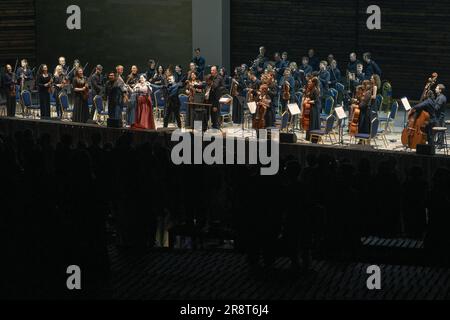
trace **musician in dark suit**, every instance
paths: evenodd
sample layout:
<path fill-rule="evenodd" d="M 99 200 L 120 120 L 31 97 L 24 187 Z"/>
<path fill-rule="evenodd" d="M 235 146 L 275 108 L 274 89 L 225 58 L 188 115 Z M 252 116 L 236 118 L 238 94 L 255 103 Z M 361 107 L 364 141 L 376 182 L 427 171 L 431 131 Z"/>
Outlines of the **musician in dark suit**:
<path fill-rule="evenodd" d="M 320 59 L 315 56 L 315 52 L 314 49 L 309 49 L 308 53 L 309 61 L 309 65 L 312 67 L 313 71 L 318 71 L 319 69 Z"/>
<path fill-rule="evenodd" d="M 105 86 L 105 99 L 108 103 L 108 115 L 110 119 L 121 119 L 122 105 L 123 97 L 126 91 L 123 80 L 120 81 L 117 74 L 112 70 L 108 75 L 108 80 Z"/>
<path fill-rule="evenodd" d="M 182 129 L 182 125 L 180 111 L 180 103 L 178 94 L 181 84 L 176 82 L 175 77 L 170 69 L 168 68 L 165 73 L 163 80 L 163 93 L 166 103 L 164 118 L 164 125 L 163 123 L 164 128 L 168 128 L 169 121 L 171 114 L 174 114 L 175 119 L 177 123 L 178 128 Z"/>
<path fill-rule="evenodd" d="M 354 52 L 350 54 L 350 60 L 347 66 L 347 73 L 349 73 L 356 74 L 357 70 L 357 65 L 361 63 L 360 62 L 357 58 L 356 52 L 355 54 Z"/>
<path fill-rule="evenodd" d="M 336 83 L 340 83 L 342 78 L 341 75 L 341 73 L 338 67 L 337 66 L 337 61 L 332 59 L 329 70 L 330 76 L 330 87 L 332 88 L 336 88 Z"/>
<path fill-rule="evenodd" d="M 103 68 L 101 65 L 97 65 L 96 70 L 91 79 L 91 87 L 93 91 L 94 95 L 102 95 L 102 94 L 104 90 L 104 77 L 102 73 L 103 72 Z"/>
<path fill-rule="evenodd" d="M 200 48 L 196 48 L 198 49 L 195 49 L 195 55 L 192 60 L 191 62 L 195 63 L 195 64 L 197 67 L 197 71 L 200 80 L 203 80 L 204 73 L 206 64 L 206 60 L 205 58 L 201 56 L 201 52 Z"/>
<path fill-rule="evenodd" d="M 209 78 L 210 83 L 210 87 L 209 100 L 210 104 L 212 104 L 211 113 L 211 120 L 213 129 L 220 129 L 219 123 L 220 103 L 220 99 L 224 92 L 224 79 L 219 74 L 217 66 L 213 66 L 211 69 L 210 80 Z"/>
<path fill-rule="evenodd" d="M 445 123 L 445 106 L 447 102 L 447 98 L 443 93 L 445 90 L 445 86 L 442 84 L 438 84 L 435 89 L 436 97 L 434 98 L 429 98 L 415 106 L 413 109 L 417 112 L 425 111 L 429 113 L 430 117 L 429 123 L 426 127 L 426 131 L 428 139 L 428 145 L 434 145 L 435 143 L 434 136 L 431 128 L 438 126 L 443 127 Z M 438 138 L 437 144 L 439 148 L 443 148 L 443 138 L 444 138 L 441 134 Z"/>
<path fill-rule="evenodd" d="M 6 96 L 7 101 L 6 99 L 7 115 L 9 117 L 15 117 L 16 111 L 16 100 L 15 87 L 16 83 L 15 79 L 11 65 L 7 64 L 5 68 L 5 72 L 2 77 L 2 85 L 3 91 Z"/>
<path fill-rule="evenodd" d="M 322 61 L 321 63 L 320 61 L 320 70 L 318 75 L 320 82 L 320 89 L 322 97 L 327 97 L 329 94 L 329 86 L 331 77 L 329 72 L 327 68 L 328 63 L 326 61 Z"/>
<path fill-rule="evenodd" d="M 30 69 L 28 65 L 28 61 L 26 59 L 22 59 L 21 62 L 21 67 L 18 68 L 16 72 L 16 79 L 18 79 L 18 85 L 21 85 L 21 90 L 31 90 L 31 83 L 33 79 L 33 73 L 31 69 Z M 23 82 L 23 88 L 22 85 L 22 80 Z"/>
<path fill-rule="evenodd" d="M 372 60 L 371 55 L 371 53 L 368 53 L 368 52 L 363 55 L 363 58 L 366 64 L 365 71 L 366 80 L 370 80 L 373 74 L 376 74 L 381 77 L 382 73 L 381 69 L 380 68 L 376 62 Z"/>

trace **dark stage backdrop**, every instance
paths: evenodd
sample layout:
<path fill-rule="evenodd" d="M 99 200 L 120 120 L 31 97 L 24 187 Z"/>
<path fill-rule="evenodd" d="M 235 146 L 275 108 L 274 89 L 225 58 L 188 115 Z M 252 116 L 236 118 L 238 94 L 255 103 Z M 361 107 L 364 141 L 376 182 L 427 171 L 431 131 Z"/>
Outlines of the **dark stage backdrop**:
<path fill-rule="evenodd" d="M 335 54 L 341 69 L 345 70 L 350 52 L 356 51 L 361 59 L 362 52 L 370 51 L 383 70 L 383 79 L 392 81 L 395 97 L 408 96 L 413 99 L 420 97 L 426 79 L 434 70 L 440 74 L 440 79 L 450 90 L 450 25 L 447 20 L 450 9 L 450 1 L 442 0 L 425 1 L 421 0 L 380 0 L 376 1 L 358 0 L 231 0 L 231 57 L 233 66 L 243 63 L 248 63 L 257 57 L 259 45 L 265 45 L 271 55 L 276 51 L 288 51 L 290 60 L 301 63 L 301 58 L 309 48 L 315 48 L 319 57 L 324 58 L 330 53 Z M 367 7 L 373 4 L 379 5 L 381 9 L 381 30 L 369 31 L 366 26 Z"/>
<path fill-rule="evenodd" d="M 47 63 L 54 67 L 57 62 L 57 58 L 62 55 L 66 57 L 67 63 L 71 65 L 75 58 L 80 59 L 82 64 L 90 62 L 86 72 L 90 72 L 95 65 L 100 63 L 108 70 L 118 64 L 125 65 L 127 74 L 129 66 L 136 63 L 142 72 L 146 66 L 148 59 L 152 58 L 165 65 L 172 63 L 187 64 L 192 56 L 192 0 L 136 0 L 132 1 L 114 0 L 61 0 L 57 1 L 41 0 L 36 0 L 37 50 L 37 57 L 38 61 Z M 81 30 L 67 30 L 66 21 L 69 16 L 66 12 L 67 7 L 74 4 L 81 8 Z"/>

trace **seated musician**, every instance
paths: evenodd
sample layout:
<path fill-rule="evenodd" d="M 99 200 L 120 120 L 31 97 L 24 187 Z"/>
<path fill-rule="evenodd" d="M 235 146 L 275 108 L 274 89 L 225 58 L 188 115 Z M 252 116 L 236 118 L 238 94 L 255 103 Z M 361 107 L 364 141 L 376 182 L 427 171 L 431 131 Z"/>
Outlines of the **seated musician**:
<path fill-rule="evenodd" d="M 429 145 L 434 145 L 434 138 L 432 130 L 433 127 L 440 126 L 440 127 L 444 126 L 445 120 L 445 106 L 447 102 L 447 98 L 443 93 L 445 90 L 445 86 L 442 84 L 438 84 L 435 89 L 436 98 L 431 97 L 412 108 L 412 111 L 418 112 L 425 111 L 429 113 L 430 117 L 430 121 L 425 130 L 427 134 L 428 142 Z M 439 149 L 443 147 L 443 137 L 440 136 L 437 143 Z"/>

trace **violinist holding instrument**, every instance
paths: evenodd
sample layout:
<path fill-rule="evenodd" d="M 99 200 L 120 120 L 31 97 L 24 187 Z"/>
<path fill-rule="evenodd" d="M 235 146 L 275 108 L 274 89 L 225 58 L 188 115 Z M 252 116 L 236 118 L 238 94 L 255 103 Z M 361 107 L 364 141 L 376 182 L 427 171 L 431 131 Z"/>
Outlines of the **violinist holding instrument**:
<path fill-rule="evenodd" d="M 54 92 L 53 92 L 56 103 L 56 110 L 58 118 L 62 119 L 63 115 L 63 112 L 59 97 L 60 95 L 68 85 L 67 79 L 65 74 L 64 73 L 62 65 L 58 65 L 55 69 L 53 79 L 53 84 Z"/>
<path fill-rule="evenodd" d="M 40 73 L 37 79 L 37 83 L 39 95 L 40 107 L 40 111 L 41 119 L 49 119 L 51 115 L 50 110 L 50 96 L 53 91 L 53 78 L 48 69 L 47 65 L 43 64 L 40 69 Z"/>
<path fill-rule="evenodd" d="M 16 78 L 20 80 L 19 85 L 20 83 L 20 93 L 24 90 L 26 90 L 30 91 L 32 86 L 33 76 L 33 72 L 29 67 L 27 59 L 22 59 L 21 62 L 21 67 L 18 68 L 16 74 Z"/>
<path fill-rule="evenodd" d="M 6 98 L 7 116 L 10 117 L 15 117 L 16 111 L 16 82 L 13 70 L 11 65 L 7 64 L 5 67 L 5 73 L 3 74 L 2 79 L 3 91 L 5 92 Z"/>
<path fill-rule="evenodd" d="M 295 100 L 295 81 L 291 74 L 291 70 L 287 67 L 284 71 L 284 74 L 280 81 L 279 86 L 281 93 L 280 92 L 281 97 L 280 102 L 281 102 L 282 110 L 283 112 L 287 110 L 287 107 L 289 103 Z"/>
<path fill-rule="evenodd" d="M 257 93 L 257 109 L 253 119 L 253 129 L 257 130 L 260 129 L 265 129 L 266 127 L 266 121 L 265 123 L 266 114 L 269 108 L 272 101 L 268 93 L 269 92 L 269 88 L 267 84 L 262 84 L 259 91 Z"/>
<path fill-rule="evenodd" d="M 315 130 L 320 130 L 321 126 L 321 122 L 320 118 L 322 106 L 320 96 L 320 83 L 318 77 L 313 77 L 308 80 L 308 82 L 302 102 L 302 126 L 306 133 L 306 140 L 310 142 L 310 131 Z"/>

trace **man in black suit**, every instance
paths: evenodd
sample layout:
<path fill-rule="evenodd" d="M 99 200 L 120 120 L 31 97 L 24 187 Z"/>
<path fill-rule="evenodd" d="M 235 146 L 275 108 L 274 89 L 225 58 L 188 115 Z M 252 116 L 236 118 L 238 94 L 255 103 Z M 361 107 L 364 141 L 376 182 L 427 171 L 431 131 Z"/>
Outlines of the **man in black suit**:
<path fill-rule="evenodd" d="M 210 86 L 209 101 L 212 105 L 211 112 L 211 120 L 213 129 L 220 129 L 219 122 L 220 103 L 220 99 L 224 91 L 224 80 L 218 72 L 217 66 L 213 66 L 211 69 L 210 80 Z"/>

